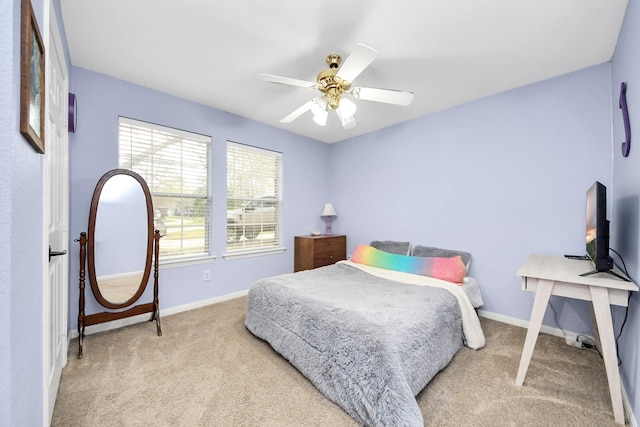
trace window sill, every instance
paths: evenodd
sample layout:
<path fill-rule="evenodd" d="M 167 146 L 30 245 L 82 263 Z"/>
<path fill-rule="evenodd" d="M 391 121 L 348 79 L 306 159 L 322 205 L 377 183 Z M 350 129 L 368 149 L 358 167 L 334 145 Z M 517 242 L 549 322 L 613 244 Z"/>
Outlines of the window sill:
<path fill-rule="evenodd" d="M 180 258 L 174 259 L 160 260 L 160 264 L 159 269 L 173 268 L 193 265 L 206 264 L 210 263 L 217 258 L 216 256 L 211 255 L 205 256 L 190 258 Z"/>
<path fill-rule="evenodd" d="M 227 253 L 226 253 L 221 256 L 225 259 L 237 259 L 253 257 L 258 256 L 270 255 L 282 253 L 287 249 L 284 247 L 278 247 L 278 248 L 251 250 L 240 251 Z"/>

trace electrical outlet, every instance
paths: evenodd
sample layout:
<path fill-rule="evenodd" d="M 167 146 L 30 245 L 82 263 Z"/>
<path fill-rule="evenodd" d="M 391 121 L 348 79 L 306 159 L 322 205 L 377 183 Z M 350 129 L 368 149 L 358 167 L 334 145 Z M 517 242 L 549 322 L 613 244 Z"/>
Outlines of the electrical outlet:
<path fill-rule="evenodd" d="M 210 270 L 204 270 L 203 275 L 203 281 L 210 281 L 211 275 L 211 274 Z"/>
<path fill-rule="evenodd" d="M 574 339 L 567 337 L 565 339 L 566 343 L 571 346 L 582 349 L 591 349 L 595 348 L 595 343 L 594 339 L 586 335 L 580 334 Z"/>
<path fill-rule="evenodd" d="M 571 338 L 567 337 L 565 340 L 568 345 L 578 348 L 583 348 L 583 345 L 581 341 L 575 340 Z"/>
<path fill-rule="evenodd" d="M 581 343 L 582 347 L 583 348 L 592 349 L 596 347 L 594 338 L 584 335 L 580 335 L 577 337 L 577 341 Z"/>

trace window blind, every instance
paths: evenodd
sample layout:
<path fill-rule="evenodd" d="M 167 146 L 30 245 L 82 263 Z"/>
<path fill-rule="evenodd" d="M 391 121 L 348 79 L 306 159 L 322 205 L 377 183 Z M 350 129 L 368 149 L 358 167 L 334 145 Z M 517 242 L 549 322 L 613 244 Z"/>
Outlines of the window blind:
<path fill-rule="evenodd" d="M 277 152 L 228 141 L 227 146 L 227 252 L 270 249 L 281 247 L 281 214 L 282 200 L 281 187 L 282 165 L 282 154 Z"/>
<path fill-rule="evenodd" d="M 189 258 L 209 255 L 209 164 L 211 137 L 122 117 L 119 117 L 119 162 L 121 168 L 132 170 L 139 174 L 146 180 L 153 198 L 155 226 L 161 232 L 160 257 L 164 260 L 175 258 Z"/>

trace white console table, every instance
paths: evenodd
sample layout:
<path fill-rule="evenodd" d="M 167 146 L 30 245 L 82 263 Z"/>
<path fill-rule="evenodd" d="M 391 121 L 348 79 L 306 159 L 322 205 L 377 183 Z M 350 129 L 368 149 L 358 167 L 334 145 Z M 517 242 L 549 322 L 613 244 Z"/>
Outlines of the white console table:
<path fill-rule="evenodd" d="M 589 261 L 570 259 L 560 256 L 531 255 L 516 274 L 522 277 L 522 289 L 536 292 L 534 303 L 515 384 L 522 387 L 526 375 L 550 296 L 555 295 L 583 300 L 591 301 L 596 344 L 601 351 L 603 356 L 609 387 L 615 421 L 624 425 L 624 415 L 619 372 L 617 362 L 617 354 L 610 305 L 628 306 L 628 292 L 638 291 L 638 285 L 620 279 L 606 273 L 599 273 L 587 276 L 579 276 L 593 269 L 593 264 Z"/>

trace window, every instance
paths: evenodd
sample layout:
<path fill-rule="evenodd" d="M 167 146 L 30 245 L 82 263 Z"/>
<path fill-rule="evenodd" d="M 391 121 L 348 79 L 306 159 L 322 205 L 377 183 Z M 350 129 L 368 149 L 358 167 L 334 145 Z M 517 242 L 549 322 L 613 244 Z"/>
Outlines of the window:
<path fill-rule="evenodd" d="M 209 153 L 211 142 L 210 137 L 121 117 L 119 117 L 119 160 L 120 168 L 128 169 L 138 173 L 146 180 L 153 198 L 155 226 L 163 236 L 160 243 L 160 258 L 166 261 L 209 256 Z"/>
<path fill-rule="evenodd" d="M 232 252 L 265 250 L 279 248 L 281 244 L 281 190 L 282 154 L 277 152 L 262 149 L 228 141 L 227 146 L 227 252 Z"/>

